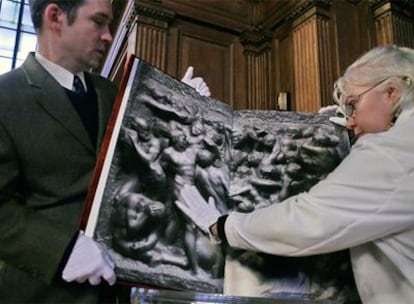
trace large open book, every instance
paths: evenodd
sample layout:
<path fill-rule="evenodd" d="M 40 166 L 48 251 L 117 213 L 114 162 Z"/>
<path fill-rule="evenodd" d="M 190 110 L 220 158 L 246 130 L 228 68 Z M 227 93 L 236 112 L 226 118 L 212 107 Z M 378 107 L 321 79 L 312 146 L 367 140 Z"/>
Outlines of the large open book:
<path fill-rule="evenodd" d="M 210 293 L 220 293 L 242 296 L 279 297 L 283 295 L 290 297 L 339 300 L 335 303 L 356 297 L 347 252 L 304 258 L 288 258 L 232 249 L 213 243 L 176 208 L 174 201 L 180 198 L 180 191 L 185 184 L 195 185 L 205 199 L 212 197 L 222 214 L 233 210 L 248 212 L 281 202 L 286 198 L 308 189 L 332 171 L 349 151 L 349 143 L 347 133 L 329 122 L 328 116 L 319 114 L 270 111 L 234 111 L 226 104 L 209 97 L 202 97 L 192 88 L 135 57 L 130 57 L 102 149 L 88 197 L 88 205 L 82 225 L 86 232 L 108 250 L 116 265 L 116 272 L 119 280 L 139 285 L 143 284 L 160 288 Z"/>

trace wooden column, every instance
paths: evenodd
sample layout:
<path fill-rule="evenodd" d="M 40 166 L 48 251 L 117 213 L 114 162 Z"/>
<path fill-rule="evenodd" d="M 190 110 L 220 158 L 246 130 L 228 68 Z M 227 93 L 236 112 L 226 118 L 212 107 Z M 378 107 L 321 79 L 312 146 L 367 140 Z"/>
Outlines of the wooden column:
<path fill-rule="evenodd" d="M 378 45 L 387 44 L 395 44 L 414 48 L 414 2 L 411 0 L 389 1 L 381 0 L 371 0 L 370 5 L 373 10 L 375 18 L 376 35 L 377 43 Z"/>
<path fill-rule="evenodd" d="M 329 15 L 327 9 L 330 1 L 307 1 L 299 8 L 298 8 L 290 18 L 295 18 L 294 23 L 294 29 L 292 34 L 293 40 L 294 76 L 293 110 L 307 112 L 317 112 L 321 106 L 332 104 L 332 82 L 333 82 L 331 44 L 329 25 Z"/>
<path fill-rule="evenodd" d="M 272 69 L 271 51 L 272 45 L 272 34 L 265 32 L 256 31 L 252 32 L 246 32 L 242 33 L 240 40 L 244 48 L 243 55 L 244 53 L 246 64 L 246 93 L 247 109 L 251 109 L 268 110 L 275 109 L 275 105 L 272 99 L 272 87 L 271 83 Z"/>
<path fill-rule="evenodd" d="M 167 62 L 167 48 L 168 40 L 167 42 L 168 23 L 174 18 L 174 14 L 172 11 L 153 6 L 145 5 L 138 1 L 135 2 L 136 18 L 136 23 L 133 29 L 134 33 L 129 36 L 130 40 L 130 46 L 135 50 L 135 55 L 149 62 L 158 68 L 165 71 Z"/>

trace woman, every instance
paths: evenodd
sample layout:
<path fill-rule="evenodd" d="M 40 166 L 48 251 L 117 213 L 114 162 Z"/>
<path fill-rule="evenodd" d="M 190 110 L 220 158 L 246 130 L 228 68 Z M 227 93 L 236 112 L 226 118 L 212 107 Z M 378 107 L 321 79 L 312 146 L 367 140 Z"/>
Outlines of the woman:
<path fill-rule="evenodd" d="M 371 50 L 347 68 L 345 73 L 335 84 L 334 97 L 346 115 L 347 127 L 353 130 L 357 139 L 350 153 L 330 175 L 307 192 L 291 197 L 280 203 L 246 214 L 234 212 L 223 216 L 209 204 L 205 202 L 194 187 L 186 186 L 182 192 L 183 201 L 175 204 L 203 230 L 215 238 L 226 242 L 233 247 L 286 256 L 304 256 L 331 252 L 349 248 L 351 256 L 355 280 L 363 303 L 412 303 L 414 299 L 414 142 L 412 134 L 414 127 L 414 49 L 395 46 L 381 46 Z"/>

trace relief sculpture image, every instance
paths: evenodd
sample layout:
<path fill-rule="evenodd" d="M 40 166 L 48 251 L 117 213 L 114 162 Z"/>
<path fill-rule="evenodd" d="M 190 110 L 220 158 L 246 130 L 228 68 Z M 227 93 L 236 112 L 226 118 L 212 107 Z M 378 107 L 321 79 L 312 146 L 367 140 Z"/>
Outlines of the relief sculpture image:
<path fill-rule="evenodd" d="M 106 135 L 107 145 L 103 150 L 95 173 L 93 186 L 88 196 L 90 207 L 85 213 L 86 233 L 107 248 L 116 264 L 117 279 L 130 283 L 161 288 L 237 295 L 243 293 L 240 286 L 250 286 L 252 295 L 263 297 L 288 295 L 306 299 L 324 298 L 345 301 L 355 293 L 347 252 L 303 258 L 286 258 L 227 248 L 223 244 L 212 242 L 207 235 L 196 227 L 174 204 L 180 197 L 183 185 L 194 185 L 204 199 L 215 205 L 221 213 L 236 211 L 247 213 L 259 208 L 279 203 L 286 198 L 308 189 L 329 174 L 349 152 L 348 134 L 328 120 L 328 116 L 323 114 L 246 110 L 233 111 L 228 105 L 210 97 L 200 96 L 195 90 L 136 57 L 131 57 L 122 92 L 119 96 L 113 122 Z"/>

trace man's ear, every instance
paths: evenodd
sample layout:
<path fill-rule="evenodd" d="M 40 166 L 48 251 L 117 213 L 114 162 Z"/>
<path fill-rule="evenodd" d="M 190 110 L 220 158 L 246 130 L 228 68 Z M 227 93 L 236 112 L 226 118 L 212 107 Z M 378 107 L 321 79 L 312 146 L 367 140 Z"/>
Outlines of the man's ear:
<path fill-rule="evenodd" d="M 46 27 L 54 31 L 60 31 L 62 26 L 62 25 L 65 15 L 64 13 L 58 5 L 54 3 L 52 3 L 47 5 L 45 9 L 44 18 L 43 22 L 45 26 Z"/>

